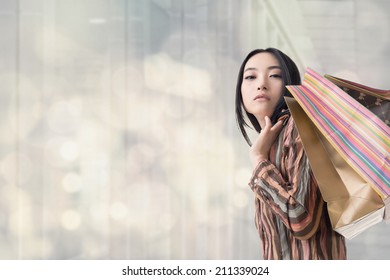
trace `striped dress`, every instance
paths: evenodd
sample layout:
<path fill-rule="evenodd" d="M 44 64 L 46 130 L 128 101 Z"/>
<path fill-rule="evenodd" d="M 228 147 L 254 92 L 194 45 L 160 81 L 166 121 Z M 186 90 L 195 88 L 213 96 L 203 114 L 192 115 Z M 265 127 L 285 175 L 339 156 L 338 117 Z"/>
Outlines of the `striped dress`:
<path fill-rule="evenodd" d="M 302 143 L 292 118 L 290 117 L 271 149 L 269 160 L 261 161 L 255 169 L 249 184 L 255 195 L 255 222 L 262 245 L 263 259 L 269 260 L 274 259 L 291 259 L 296 260 L 301 259 L 305 260 L 346 259 L 346 246 L 344 237 L 333 230 L 327 213 L 326 204 L 323 200 L 302 145 Z"/>

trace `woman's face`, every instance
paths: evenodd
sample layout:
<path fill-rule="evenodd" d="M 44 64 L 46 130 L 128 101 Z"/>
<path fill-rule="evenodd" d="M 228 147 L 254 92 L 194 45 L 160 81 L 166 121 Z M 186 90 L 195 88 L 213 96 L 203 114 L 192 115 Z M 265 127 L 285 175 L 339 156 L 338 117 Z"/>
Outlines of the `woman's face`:
<path fill-rule="evenodd" d="M 244 69 L 243 80 L 241 87 L 242 96 L 245 110 L 254 115 L 260 123 L 266 116 L 271 117 L 281 96 L 284 88 L 282 76 L 282 71 L 278 61 L 271 53 L 266 52 L 262 52 L 251 57 L 247 62 Z"/>

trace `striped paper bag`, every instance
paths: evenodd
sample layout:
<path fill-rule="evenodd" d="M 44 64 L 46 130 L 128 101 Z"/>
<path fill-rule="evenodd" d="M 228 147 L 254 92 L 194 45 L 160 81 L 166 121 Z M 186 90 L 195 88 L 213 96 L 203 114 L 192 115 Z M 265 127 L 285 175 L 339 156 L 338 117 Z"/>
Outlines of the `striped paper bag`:
<path fill-rule="evenodd" d="M 311 69 L 307 69 L 304 78 L 303 84 L 299 86 L 286 86 L 294 97 L 286 100 L 296 124 L 315 176 L 324 199 L 327 203 L 329 215 L 334 229 L 348 238 L 352 238 L 366 229 L 383 220 L 390 201 L 390 167 L 389 163 L 390 143 L 390 134 L 388 125 L 374 113 L 357 101 L 349 94 L 328 79 L 320 75 Z M 386 94 L 379 95 L 385 99 L 381 102 L 388 102 Z M 344 84 L 349 86 L 349 81 L 343 80 Z"/>

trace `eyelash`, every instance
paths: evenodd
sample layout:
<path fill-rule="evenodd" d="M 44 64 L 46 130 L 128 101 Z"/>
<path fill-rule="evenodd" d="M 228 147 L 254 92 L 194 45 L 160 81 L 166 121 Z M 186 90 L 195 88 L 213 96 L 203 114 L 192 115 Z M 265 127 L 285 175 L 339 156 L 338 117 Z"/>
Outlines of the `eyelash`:
<path fill-rule="evenodd" d="M 256 76 L 252 75 L 248 75 L 250 76 L 247 76 L 243 79 L 247 80 L 251 80 L 256 79 Z M 270 77 L 277 78 L 281 78 L 281 75 L 277 74 L 272 74 L 274 75 L 270 75 Z"/>

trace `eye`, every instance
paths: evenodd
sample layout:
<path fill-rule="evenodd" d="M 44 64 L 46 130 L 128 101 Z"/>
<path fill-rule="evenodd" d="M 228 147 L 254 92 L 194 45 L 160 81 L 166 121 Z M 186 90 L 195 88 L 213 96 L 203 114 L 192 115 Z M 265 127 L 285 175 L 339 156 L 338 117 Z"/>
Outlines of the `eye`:
<path fill-rule="evenodd" d="M 281 75 L 279 74 L 273 74 L 271 75 L 270 76 L 270 77 L 275 78 L 281 78 Z"/>
<path fill-rule="evenodd" d="M 244 79 L 247 80 L 252 80 L 256 79 L 256 76 L 252 75 L 247 75 L 249 76 L 245 76 Z"/>

